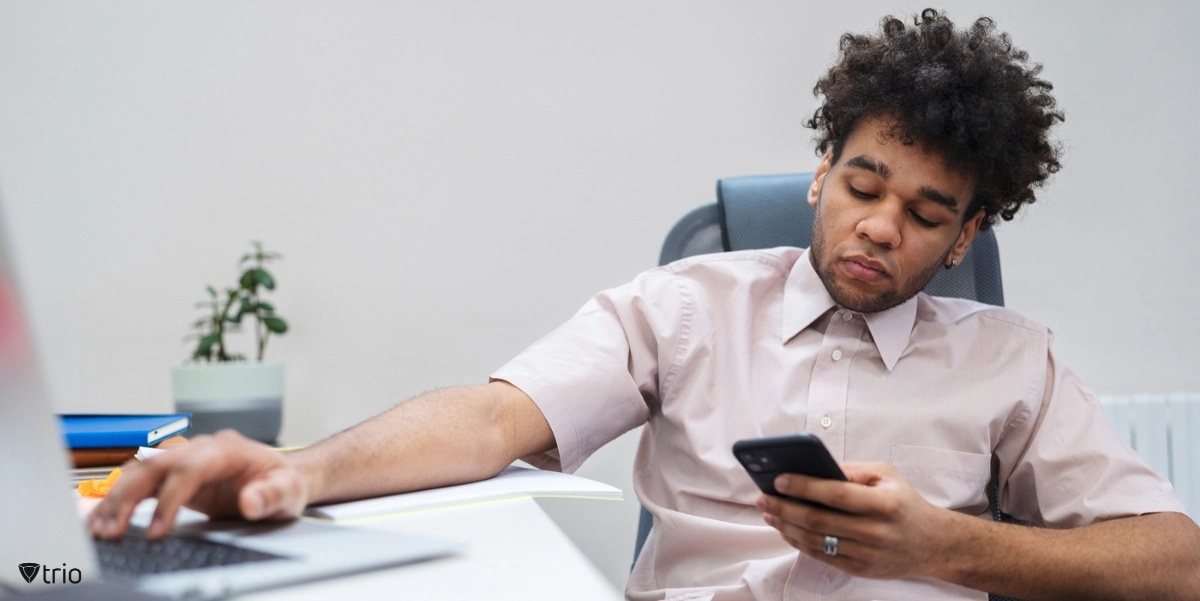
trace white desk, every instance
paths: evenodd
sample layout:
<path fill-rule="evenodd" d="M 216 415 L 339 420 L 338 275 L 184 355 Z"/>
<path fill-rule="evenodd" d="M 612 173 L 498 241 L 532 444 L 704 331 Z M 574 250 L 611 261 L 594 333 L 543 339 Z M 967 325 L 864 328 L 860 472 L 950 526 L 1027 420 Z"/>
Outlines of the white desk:
<path fill-rule="evenodd" d="M 281 588 L 235 597 L 240 600 L 260 601 L 401 598 L 440 600 L 445 599 L 531 600 L 568 598 L 581 601 L 617 601 L 623 597 L 532 498 L 521 498 L 354 522 L 353 526 L 429 536 L 463 543 L 464 549 L 457 555 L 414 564 Z M 144 527 L 149 523 L 155 504 L 152 498 L 139 505 L 130 521 Z M 79 514 L 85 517 L 99 499 L 80 499 Z M 609 502 L 578 499 L 582 511 L 587 504 Z M 185 518 L 186 509 L 181 512 L 182 519 L 205 519 L 197 513 Z"/>
<path fill-rule="evenodd" d="M 401 598 L 406 599 L 530 599 L 616 600 L 622 597 L 532 499 L 519 499 L 357 522 L 354 526 L 425 535 L 464 542 L 466 548 L 459 555 L 427 562 L 246 595 L 237 598 L 258 601 Z M 579 500 L 580 504 L 604 502 Z"/>

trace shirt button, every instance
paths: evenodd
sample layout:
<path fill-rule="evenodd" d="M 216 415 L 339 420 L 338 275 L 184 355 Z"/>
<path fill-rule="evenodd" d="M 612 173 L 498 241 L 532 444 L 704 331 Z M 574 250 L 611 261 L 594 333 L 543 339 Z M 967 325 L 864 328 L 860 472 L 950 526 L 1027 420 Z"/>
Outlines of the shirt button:
<path fill-rule="evenodd" d="M 840 349 L 838 349 L 833 351 L 832 356 L 833 361 L 838 361 L 842 358 L 842 353 Z"/>
<path fill-rule="evenodd" d="M 842 316 L 843 320 L 847 322 L 851 321 L 853 319 L 853 315 L 852 313 L 848 311 L 843 311 Z"/>
<path fill-rule="evenodd" d="M 821 419 L 820 423 L 823 428 L 828 430 L 832 425 L 832 418 L 826 416 Z"/>

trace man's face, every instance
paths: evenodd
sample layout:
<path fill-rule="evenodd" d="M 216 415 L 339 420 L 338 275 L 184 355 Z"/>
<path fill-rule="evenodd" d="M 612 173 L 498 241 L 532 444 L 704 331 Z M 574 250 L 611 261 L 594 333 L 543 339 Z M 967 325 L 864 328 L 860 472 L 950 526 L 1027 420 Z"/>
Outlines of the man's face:
<path fill-rule="evenodd" d="M 881 118 L 863 119 L 846 140 L 838 163 L 833 166 L 831 153 L 827 153 L 816 173 L 808 195 L 809 203 L 816 207 L 810 256 L 814 267 L 832 298 L 840 305 L 855 311 L 879 312 L 902 303 L 921 291 L 941 267 L 962 259 L 982 221 L 983 212 L 964 220 L 964 214 L 974 191 L 974 181 L 948 169 L 941 157 L 925 152 L 918 144 L 904 144 L 901 137 L 890 135 L 892 122 Z"/>

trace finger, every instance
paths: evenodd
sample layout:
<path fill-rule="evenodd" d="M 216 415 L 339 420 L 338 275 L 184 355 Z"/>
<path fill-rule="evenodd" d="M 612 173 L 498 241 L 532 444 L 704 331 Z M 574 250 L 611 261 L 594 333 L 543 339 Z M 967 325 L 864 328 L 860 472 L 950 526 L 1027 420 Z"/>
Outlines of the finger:
<path fill-rule="evenodd" d="M 820 503 L 829 507 L 850 513 L 861 514 L 873 513 L 878 510 L 879 496 L 874 488 L 851 482 L 845 482 L 796 474 L 783 474 L 775 479 L 775 489 L 785 495 Z"/>
<path fill-rule="evenodd" d="M 870 557 L 873 553 L 869 547 L 852 538 L 825 532 L 815 532 L 796 525 L 785 522 L 767 514 L 771 519 L 767 523 L 778 530 L 785 539 L 796 548 L 803 546 L 824 554 L 826 536 L 833 536 L 837 538 L 837 555 L 858 559 L 864 559 Z"/>
<path fill-rule="evenodd" d="M 138 503 L 155 493 L 173 459 L 163 456 L 142 462 L 131 460 L 122 466 L 122 473 L 106 496 L 93 512 L 98 520 L 93 528 L 93 535 L 105 538 L 119 538 L 126 532 L 129 520 Z"/>
<path fill-rule="evenodd" d="M 93 508 L 88 517 L 89 524 L 95 521 L 101 521 L 109 515 L 112 506 L 110 501 L 115 497 L 106 495 Z M 133 460 L 128 460 L 119 467 L 121 475 L 116 482 L 120 482 L 124 479 L 131 478 L 139 466 L 140 462 Z"/>
<path fill-rule="evenodd" d="M 808 540 L 797 539 L 781 533 L 783 540 L 806 556 L 835 567 L 849 574 L 856 575 L 866 575 L 870 564 L 854 556 L 846 554 L 841 541 L 839 542 L 837 555 L 829 555 L 824 552 L 824 539 L 819 546 L 812 546 Z"/>
<path fill-rule="evenodd" d="M 150 525 L 147 531 L 147 537 L 151 539 L 161 538 L 170 532 L 174 524 L 179 508 L 195 496 L 196 492 L 207 481 L 194 457 L 187 461 L 183 461 L 170 471 L 157 492 L 158 502 Z"/>
<path fill-rule="evenodd" d="M 132 459 L 121 466 L 122 473 L 108 493 L 93 509 L 88 518 L 88 524 L 93 535 L 102 538 L 107 537 L 110 529 L 117 530 L 118 518 L 122 511 L 125 500 L 125 488 L 128 482 L 138 477 L 138 462 Z M 137 500 L 133 500 L 131 504 L 136 506 Z"/>
<path fill-rule="evenodd" d="M 861 575 L 866 573 L 866 564 L 856 558 L 843 555 L 840 546 L 838 555 L 834 556 L 828 555 L 824 553 L 823 548 L 815 549 L 806 545 L 801 541 L 797 541 L 784 537 L 784 540 L 799 550 L 799 552 L 813 559 L 837 568 L 842 571 L 852 575 Z"/>
<path fill-rule="evenodd" d="M 861 540 L 873 540 L 877 524 L 871 519 L 856 515 L 822 508 L 803 503 L 794 502 L 776 498 L 767 500 L 765 512 L 779 519 L 783 522 L 793 524 L 810 531 Z"/>
<path fill-rule="evenodd" d="M 113 515 L 115 504 L 115 497 L 111 495 L 106 495 L 94 506 L 87 517 L 86 522 L 88 528 L 94 536 L 101 536 L 109 518 Z M 123 478 L 132 477 L 131 475 L 135 470 L 135 466 L 128 462 L 121 466 L 122 474 L 118 481 Z"/>
<path fill-rule="evenodd" d="M 885 463 L 871 462 L 843 462 L 845 463 L 839 464 L 849 481 L 868 486 L 873 486 L 883 479 L 894 473 L 893 467 Z"/>
<path fill-rule="evenodd" d="M 242 488 L 238 496 L 238 505 L 243 517 L 249 520 L 294 518 L 303 510 L 305 494 L 302 484 L 295 474 L 286 469 L 278 468 L 269 471 L 263 476 L 252 481 Z"/>

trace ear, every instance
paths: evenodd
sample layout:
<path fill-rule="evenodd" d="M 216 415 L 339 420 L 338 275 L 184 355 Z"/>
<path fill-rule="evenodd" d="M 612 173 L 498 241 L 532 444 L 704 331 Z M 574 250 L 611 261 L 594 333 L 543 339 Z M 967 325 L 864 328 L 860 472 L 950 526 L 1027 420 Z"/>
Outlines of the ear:
<path fill-rule="evenodd" d="M 952 249 L 950 254 L 947 258 L 947 262 L 946 267 L 950 267 L 951 258 L 960 264 L 963 257 L 969 249 L 980 227 L 985 214 L 982 208 L 969 220 L 964 224 L 959 236 Z"/>
<path fill-rule="evenodd" d="M 807 200 L 810 205 L 815 207 L 818 202 L 825 177 L 832 166 L 832 147 L 825 154 L 822 161 L 814 174 L 812 182 L 808 191 Z"/>

